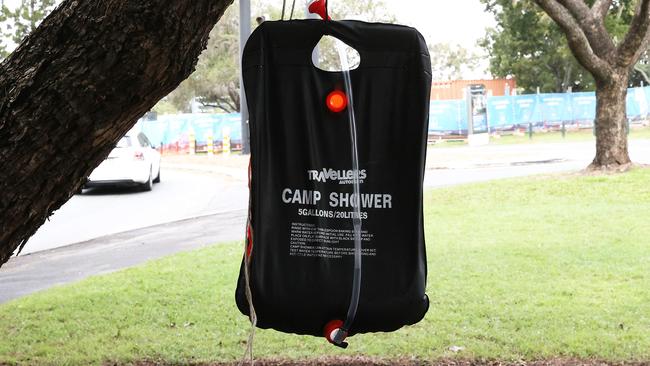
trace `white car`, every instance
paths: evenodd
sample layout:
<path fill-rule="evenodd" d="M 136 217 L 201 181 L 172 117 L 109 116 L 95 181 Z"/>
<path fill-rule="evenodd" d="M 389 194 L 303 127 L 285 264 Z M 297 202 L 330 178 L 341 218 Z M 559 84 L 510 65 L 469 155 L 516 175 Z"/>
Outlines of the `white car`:
<path fill-rule="evenodd" d="M 109 155 L 89 176 L 84 188 L 111 186 L 132 186 L 141 187 L 143 190 L 150 191 L 154 183 L 160 182 L 160 167 L 161 155 L 155 148 L 144 134 L 140 132 L 130 132 L 121 139 Z"/>

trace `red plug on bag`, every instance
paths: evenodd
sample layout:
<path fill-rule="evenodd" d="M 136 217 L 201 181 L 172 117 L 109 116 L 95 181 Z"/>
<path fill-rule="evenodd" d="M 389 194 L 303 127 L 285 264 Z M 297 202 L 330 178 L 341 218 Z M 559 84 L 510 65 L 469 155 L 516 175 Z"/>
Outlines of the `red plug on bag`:
<path fill-rule="evenodd" d="M 339 347 L 343 348 L 347 348 L 348 343 L 344 341 L 347 336 L 347 331 L 344 331 L 342 328 L 344 324 L 342 320 L 333 320 L 328 322 L 324 328 L 324 337 L 332 344 Z"/>
<path fill-rule="evenodd" d="M 332 20 L 330 19 L 332 18 L 327 15 L 326 6 L 326 1 L 328 0 L 317 0 L 310 4 L 308 8 L 309 13 L 318 15 L 323 19 Z"/>
<path fill-rule="evenodd" d="M 348 100 L 346 94 L 339 90 L 335 90 L 330 93 L 326 98 L 326 104 L 329 110 L 335 113 L 342 112 L 346 108 L 348 104 Z"/>

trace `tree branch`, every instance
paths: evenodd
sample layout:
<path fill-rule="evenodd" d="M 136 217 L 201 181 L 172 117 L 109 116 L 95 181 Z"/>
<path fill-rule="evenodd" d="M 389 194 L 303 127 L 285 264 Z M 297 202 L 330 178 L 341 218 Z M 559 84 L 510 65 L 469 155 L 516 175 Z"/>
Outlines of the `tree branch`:
<path fill-rule="evenodd" d="M 207 107 L 220 109 L 224 112 L 226 113 L 230 113 L 231 111 L 221 105 L 217 103 L 216 104 L 207 102 L 199 102 L 205 107 Z"/>
<path fill-rule="evenodd" d="M 650 0 L 642 0 L 642 1 L 632 22 L 629 30 L 623 42 L 618 46 L 617 59 L 618 64 L 623 67 L 629 67 L 634 64 L 635 64 L 645 50 L 650 38 Z"/>
<path fill-rule="evenodd" d="M 596 19 L 601 22 L 604 22 L 604 20 L 610 8 L 613 1 L 611 0 L 596 0 L 596 1 L 592 7 L 591 6 L 591 11 Z"/>
<path fill-rule="evenodd" d="M 132 128 L 139 118 L 193 72 L 199 55 L 207 44 L 209 32 L 233 0 L 127 0 L 93 1 L 64 0 L 10 56 L 0 63 L 0 193 L 0 265 L 8 260 L 15 250 L 24 246 L 30 236 L 85 183 L 85 179 L 109 154 L 119 139 Z"/>
<path fill-rule="evenodd" d="M 646 83 L 650 84 L 650 75 L 643 69 L 637 65 L 636 66 L 635 64 L 634 69 L 641 74 L 644 79 Z"/>
<path fill-rule="evenodd" d="M 592 73 L 596 78 L 603 79 L 608 79 L 611 75 L 613 70 L 607 62 L 596 55 L 585 33 L 576 20 L 569 12 L 567 8 L 555 0 L 534 0 L 560 27 L 565 34 L 570 48 L 572 52 L 580 64 Z"/>
<path fill-rule="evenodd" d="M 202 97 L 197 100 L 202 106 L 207 107 L 211 107 L 220 109 L 227 113 L 231 113 L 237 111 L 235 103 L 232 99 L 227 96 L 213 96 L 207 97 Z"/>
<path fill-rule="evenodd" d="M 579 23 L 585 22 L 592 16 L 591 12 L 589 8 L 584 1 L 580 0 L 555 0 L 567 9 Z"/>
<path fill-rule="evenodd" d="M 228 89 L 228 93 L 230 97 L 233 102 L 234 111 L 240 111 L 240 100 L 239 87 L 229 86 Z"/>
<path fill-rule="evenodd" d="M 591 47 L 598 56 L 605 59 L 612 55 L 615 49 L 615 45 L 604 24 L 604 18 L 597 19 L 583 0 L 556 0 L 561 4 L 571 13 L 589 41 Z"/>

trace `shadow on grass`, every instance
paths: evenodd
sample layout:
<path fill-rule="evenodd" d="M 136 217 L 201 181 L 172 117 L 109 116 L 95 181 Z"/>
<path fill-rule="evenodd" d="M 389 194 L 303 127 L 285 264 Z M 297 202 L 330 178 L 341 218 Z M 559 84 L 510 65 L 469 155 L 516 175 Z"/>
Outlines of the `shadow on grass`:
<path fill-rule="evenodd" d="M 306 360 L 266 359 L 255 360 L 253 365 L 262 366 L 330 366 L 334 365 L 339 366 L 418 366 L 422 365 L 435 366 L 597 366 L 643 366 L 650 365 L 650 362 L 643 361 L 619 362 L 612 362 L 593 359 L 559 358 L 540 360 L 527 361 L 523 360 L 513 361 L 488 360 L 480 359 L 453 359 L 453 358 L 433 360 L 420 360 L 412 358 L 390 359 L 386 359 L 358 356 L 356 357 L 323 357 Z M 239 362 L 233 362 L 229 363 L 221 363 L 197 364 L 195 365 L 216 366 L 236 366 L 240 364 Z M 135 366 L 161 366 L 161 364 L 156 362 L 143 361 L 135 364 Z M 251 365 L 247 361 L 241 365 Z"/>

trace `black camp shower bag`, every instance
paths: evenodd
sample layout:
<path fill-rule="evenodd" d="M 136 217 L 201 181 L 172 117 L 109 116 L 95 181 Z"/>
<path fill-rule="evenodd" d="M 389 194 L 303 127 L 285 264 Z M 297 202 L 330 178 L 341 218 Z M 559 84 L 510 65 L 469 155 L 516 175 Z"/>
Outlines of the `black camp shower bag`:
<path fill-rule="evenodd" d="M 429 54 L 422 36 L 413 28 L 396 25 L 347 21 L 295 20 L 262 23 L 250 37 L 245 47 L 242 64 L 244 85 L 250 114 L 251 166 L 248 252 L 250 256 L 250 286 L 258 327 L 299 334 L 322 335 L 325 324 L 334 319 L 345 319 L 351 295 L 354 252 L 351 215 L 353 211 L 352 181 L 356 173 L 361 183 L 361 211 L 363 227 L 363 251 L 360 304 L 350 334 L 392 330 L 419 322 L 430 306 L 425 292 L 427 271 L 423 225 L 422 188 L 426 152 L 431 79 Z M 332 113 L 324 102 L 332 90 L 345 90 L 342 72 L 325 72 L 312 65 L 312 51 L 324 34 L 334 36 L 357 50 L 361 58 L 360 65 L 350 72 L 358 138 L 359 172 L 352 171 L 350 132 L 347 113 Z M 236 292 L 236 303 L 242 314 L 249 315 L 243 265 Z"/>

